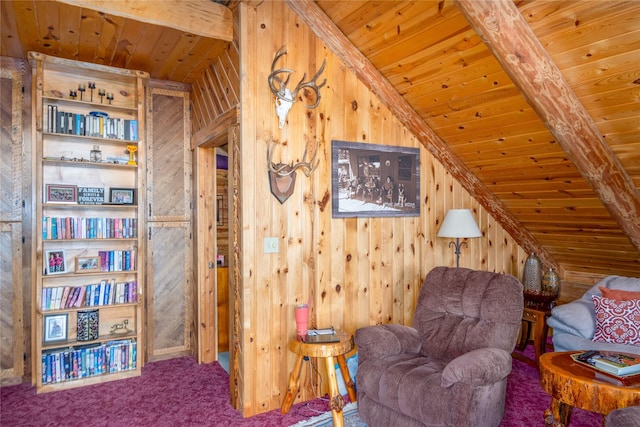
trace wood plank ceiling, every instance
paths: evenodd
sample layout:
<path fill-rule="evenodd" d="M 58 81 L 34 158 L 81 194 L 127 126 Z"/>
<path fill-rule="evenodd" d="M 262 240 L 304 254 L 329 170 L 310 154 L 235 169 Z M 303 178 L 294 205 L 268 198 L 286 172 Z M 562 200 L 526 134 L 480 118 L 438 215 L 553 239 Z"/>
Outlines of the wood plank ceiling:
<path fill-rule="evenodd" d="M 379 83 L 397 92 L 419 120 L 415 125 L 438 138 L 439 157 L 459 162 L 490 193 L 485 204 L 493 204 L 493 212 L 505 211 L 505 218 L 513 218 L 510 229 L 525 236 L 521 245 L 538 244 L 565 271 L 640 276 L 640 236 L 634 235 L 640 221 L 632 203 L 640 198 L 640 17 L 640 1 L 514 1 L 529 28 L 560 72 L 602 137 L 608 157 L 602 167 L 618 163 L 631 184 L 629 213 L 615 211 L 626 204 L 605 198 L 604 204 L 587 177 L 595 171 L 586 170 L 549 130 L 549 121 L 541 118 L 533 95 L 522 96 L 523 84 L 517 84 L 474 29 L 479 25 L 492 25 L 488 19 L 473 27 L 453 1 L 349 1 L 319 0 L 310 4 L 332 22 L 332 28 L 313 29 L 345 40 L 385 79 Z M 102 13 L 81 5 L 94 1 L 64 0 L 65 3 L 41 1 L 1 1 L 0 55 L 25 59 L 29 50 L 72 59 L 147 71 L 154 78 L 190 84 L 202 74 L 212 60 L 228 47 L 223 35 L 212 36 L 207 28 L 184 28 L 184 17 L 171 25 L 171 13 L 146 24 L 121 12 Z M 312 27 L 316 21 L 309 16 L 313 8 L 291 6 Z M 217 3 L 209 19 L 228 19 Z M 589 160 L 592 141 L 580 141 L 589 152 L 583 156 Z"/>

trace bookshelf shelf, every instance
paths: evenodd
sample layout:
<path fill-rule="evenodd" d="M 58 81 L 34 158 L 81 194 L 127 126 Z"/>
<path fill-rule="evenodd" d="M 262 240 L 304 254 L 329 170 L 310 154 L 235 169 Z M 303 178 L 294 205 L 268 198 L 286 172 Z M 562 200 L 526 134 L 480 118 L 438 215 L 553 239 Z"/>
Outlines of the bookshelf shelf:
<path fill-rule="evenodd" d="M 140 375 L 144 352 L 142 309 L 143 305 L 144 247 L 143 183 L 145 178 L 144 109 L 144 82 L 149 76 L 145 73 L 56 58 L 30 51 L 29 56 L 34 78 L 34 156 L 36 160 L 36 243 L 33 250 L 33 264 L 36 268 L 33 295 L 33 381 L 39 393 L 83 386 Z M 95 84 L 92 102 L 89 89 L 83 92 L 83 100 L 69 98 L 70 90 L 91 83 Z M 111 102 L 97 94 L 99 88 L 114 96 Z M 91 312 L 91 326 L 84 311 Z M 128 204 L 109 204 L 121 200 Z M 92 335 L 85 335 L 90 326 Z"/>

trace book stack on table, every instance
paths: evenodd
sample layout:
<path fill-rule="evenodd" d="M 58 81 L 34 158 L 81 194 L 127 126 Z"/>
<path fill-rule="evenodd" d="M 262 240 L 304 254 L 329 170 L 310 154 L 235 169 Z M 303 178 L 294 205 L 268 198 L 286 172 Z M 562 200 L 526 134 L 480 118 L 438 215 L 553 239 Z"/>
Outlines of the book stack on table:
<path fill-rule="evenodd" d="M 320 329 L 312 329 L 308 330 L 307 334 L 304 340 L 305 343 L 317 343 L 321 344 L 326 343 L 339 342 L 340 340 L 333 327 L 328 328 Z"/>
<path fill-rule="evenodd" d="M 570 355 L 575 361 L 593 368 L 597 370 L 614 376 L 621 379 L 636 379 L 640 380 L 640 354 L 625 353 L 612 351 L 603 351 L 592 350 Z"/>

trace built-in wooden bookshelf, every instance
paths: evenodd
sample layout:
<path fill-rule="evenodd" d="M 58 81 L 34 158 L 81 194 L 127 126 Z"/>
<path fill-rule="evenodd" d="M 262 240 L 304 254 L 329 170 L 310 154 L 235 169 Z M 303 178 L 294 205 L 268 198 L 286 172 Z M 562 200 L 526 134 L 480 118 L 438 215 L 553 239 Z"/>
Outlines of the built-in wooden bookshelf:
<path fill-rule="evenodd" d="M 143 290 L 144 264 L 144 182 L 145 178 L 144 109 L 144 81 L 149 78 L 147 73 L 61 59 L 30 51 L 29 56 L 33 69 L 34 87 L 33 135 L 35 164 L 35 223 L 33 313 L 33 381 L 40 393 L 140 375 L 144 354 Z"/>

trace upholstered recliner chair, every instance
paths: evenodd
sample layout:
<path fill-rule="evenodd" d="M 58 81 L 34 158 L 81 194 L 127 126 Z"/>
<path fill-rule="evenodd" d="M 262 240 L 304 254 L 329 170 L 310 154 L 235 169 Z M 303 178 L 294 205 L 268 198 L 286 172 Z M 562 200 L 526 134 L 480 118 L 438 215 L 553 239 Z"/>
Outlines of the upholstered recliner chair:
<path fill-rule="evenodd" d="M 370 427 L 383 426 L 471 426 L 476 427 L 497 426 L 503 418 L 507 378 L 512 366 L 511 353 L 515 347 L 523 311 L 523 286 L 514 276 L 460 268 L 437 267 L 428 273 L 421 288 L 413 320 L 413 327 L 391 324 L 364 327 L 356 331 L 355 341 L 358 346 L 359 363 L 357 372 L 358 408 L 360 416 Z"/>

